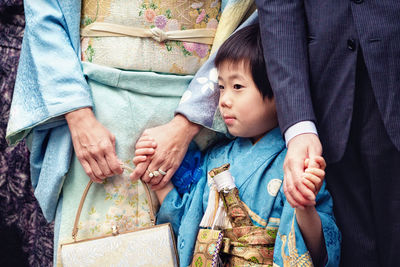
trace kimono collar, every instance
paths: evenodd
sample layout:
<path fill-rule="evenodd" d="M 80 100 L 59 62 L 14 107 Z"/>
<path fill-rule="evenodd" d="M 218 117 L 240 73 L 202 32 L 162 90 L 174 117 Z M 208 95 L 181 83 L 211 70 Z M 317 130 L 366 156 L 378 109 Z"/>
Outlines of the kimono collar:
<path fill-rule="evenodd" d="M 234 142 L 230 150 L 231 155 L 228 160 L 231 164 L 231 173 L 235 178 L 235 182 L 240 192 L 241 188 L 252 175 L 260 169 L 265 169 L 285 148 L 285 143 L 281 135 L 279 128 L 275 128 L 270 131 L 255 144 L 248 138 L 237 138 Z"/>
<path fill-rule="evenodd" d="M 254 144 L 250 138 L 240 138 L 242 137 L 237 138 L 237 144 L 242 148 L 247 150 L 254 155 L 261 156 L 265 159 L 281 151 L 285 148 L 285 143 L 282 137 L 279 127 L 276 127 L 268 132 L 259 140 Z"/>

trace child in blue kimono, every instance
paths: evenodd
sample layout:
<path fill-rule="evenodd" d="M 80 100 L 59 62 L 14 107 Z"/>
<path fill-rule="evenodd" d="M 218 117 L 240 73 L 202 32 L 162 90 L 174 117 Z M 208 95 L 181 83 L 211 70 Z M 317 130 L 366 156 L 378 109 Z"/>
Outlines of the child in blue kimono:
<path fill-rule="evenodd" d="M 225 236 L 241 236 L 234 242 L 230 242 L 224 250 L 231 256 L 249 263 L 243 265 L 230 262 L 231 265 L 250 266 L 335 266 L 339 265 L 340 249 L 340 233 L 335 223 L 332 208 L 332 200 L 323 180 L 325 163 L 322 157 L 307 160 L 302 182 L 315 193 L 315 206 L 310 206 L 303 209 L 292 208 L 286 200 L 282 187 L 283 175 L 283 166 L 286 150 L 278 125 L 276 109 L 273 94 L 267 78 L 258 24 L 243 28 L 231 36 L 219 49 L 215 61 L 218 72 L 218 84 L 220 93 L 219 110 L 231 135 L 237 137 L 211 148 L 203 155 L 198 152 L 189 151 L 173 179 L 162 189 L 155 192 L 161 204 L 157 217 L 157 223 L 171 222 L 177 238 L 177 248 L 179 256 L 180 266 L 187 266 L 191 264 L 199 230 L 206 216 L 208 205 L 213 198 L 212 191 L 215 185 L 208 174 L 226 163 L 230 164 L 229 173 L 235 178 L 232 187 L 237 188 L 239 202 L 253 226 L 223 230 Z M 142 148 L 137 151 L 134 160 L 135 165 L 152 154 L 145 149 L 152 146 L 152 140 L 144 136 L 138 142 L 137 147 Z M 250 253 L 255 248 L 261 249 L 262 260 Z M 205 266 L 204 261 L 200 257 L 194 261 L 193 266 Z M 250 234 L 255 228 L 262 231 L 260 236 Z M 258 245 L 250 248 L 257 238 Z M 156 176 L 164 174 L 157 172 Z"/>

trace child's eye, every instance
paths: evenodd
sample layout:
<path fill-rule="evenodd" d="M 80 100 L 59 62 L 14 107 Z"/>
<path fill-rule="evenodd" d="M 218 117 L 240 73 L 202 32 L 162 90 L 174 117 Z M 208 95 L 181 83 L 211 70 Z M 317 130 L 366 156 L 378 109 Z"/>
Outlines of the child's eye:
<path fill-rule="evenodd" d="M 239 89 L 243 88 L 243 86 L 239 84 L 236 84 L 232 87 L 235 89 Z"/>
<path fill-rule="evenodd" d="M 219 89 L 219 90 L 223 90 L 224 88 L 224 86 L 222 85 L 218 85 Z"/>

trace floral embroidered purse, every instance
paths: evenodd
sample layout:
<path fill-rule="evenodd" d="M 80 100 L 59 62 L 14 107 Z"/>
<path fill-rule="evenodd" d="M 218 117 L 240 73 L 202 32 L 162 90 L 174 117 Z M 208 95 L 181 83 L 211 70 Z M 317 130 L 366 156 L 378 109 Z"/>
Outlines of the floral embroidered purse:
<path fill-rule="evenodd" d="M 63 244 L 61 246 L 61 256 L 62 266 L 68 267 L 79 266 L 135 266 L 140 264 L 140 266 L 178 266 L 177 254 L 176 250 L 174 234 L 170 223 L 155 225 L 155 216 L 152 204 L 149 205 L 150 209 L 150 215 L 152 226 L 119 233 L 117 228 L 113 226 L 112 234 L 99 237 L 81 240 L 77 240 L 79 218 L 87 194 L 93 181 L 90 181 L 86 187 L 81 199 L 79 207 L 76 216 L 72 235 L 74 242 Z M 149 203 L 152 203 L 150 193 L 147 184 L 143 183 Z"/>

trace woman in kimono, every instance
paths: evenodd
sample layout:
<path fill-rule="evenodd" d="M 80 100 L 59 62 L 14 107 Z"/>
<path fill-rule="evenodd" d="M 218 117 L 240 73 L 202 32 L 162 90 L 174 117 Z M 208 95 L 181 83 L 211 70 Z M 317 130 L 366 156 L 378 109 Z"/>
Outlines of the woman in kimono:
<path fill-rule="evenodd" d="M 306 160 L 303 183 L 314 192 L 314 205 L 302 209 L 292 208 L 288 202 L 281 186 L 283 179 L 283 162 L 286 154 L 285 143 L 279 131 L 274 98 L 267 77 L 261 43 L 259 28 L 257 24 L 242 29 L 231 36 L 221 47 L 216 55 L 215 64 L 219 72 L 218 81 L 220 91 L 219 108 L 230 134 L 238 138 L 208 149 L 204 156 L 199 156 L 199 152 L 189 151 L 186 156 L 182 165 L 173 178 L 163 189 L 155 191 L 158 198 L 162 204 L 157 217 L 157 223 L 170 222 L 177 236 L 177 246 L 181 266 L 188 266 L 192 261 L 192 266 L 216 266 L 218 250 L 223 250 L 229 266 L 338 266 L 340 251 L 340 233 L 335 223 L 332 207 L 332 199 L 323 182 L 325 163 L 322 157 Z M 151 140 L 148 136 L 140 138 L 137 145 L 143 149 L 137 152 L 133 162 L 138 163 L 148 156 L 143 148 L 148 148 Z M 219 246 L 224 243 L 223 249 Z"/>
<path fill-rule="evenodd" d="M 79 226 L 78 239 L 100 236 L 111 232 L 111 227 L 116 225 L 122 231 L 149 225 L 148 205 L 142 184 L 129 181 L 128 173 L 122 171 L 133 156 L 134 144 L 144 129 L 165 123 L 172 119 L 181 96 L 193 78 L 194 74 L 218 46 L 237 26 L 250 10 L 252 1 L 211 0 L 203 1 L 91 0 L 75 1 L 40 0 L 25 2 L 26 26 L 7 133 L 9 143 L 14 144 L 26 137 L 31 151 L 31 177 L 36 196 L 47 220 L 55 220 L 55 257 L 61 244 L 72 241 L 73 222 L 82 192 L 90 179 L 98 183 L 91 189 L 85 202 Z M 186 132 L 193 128 L 195 134 L 199 128 L 178 115 L 174 120 Z"/>

